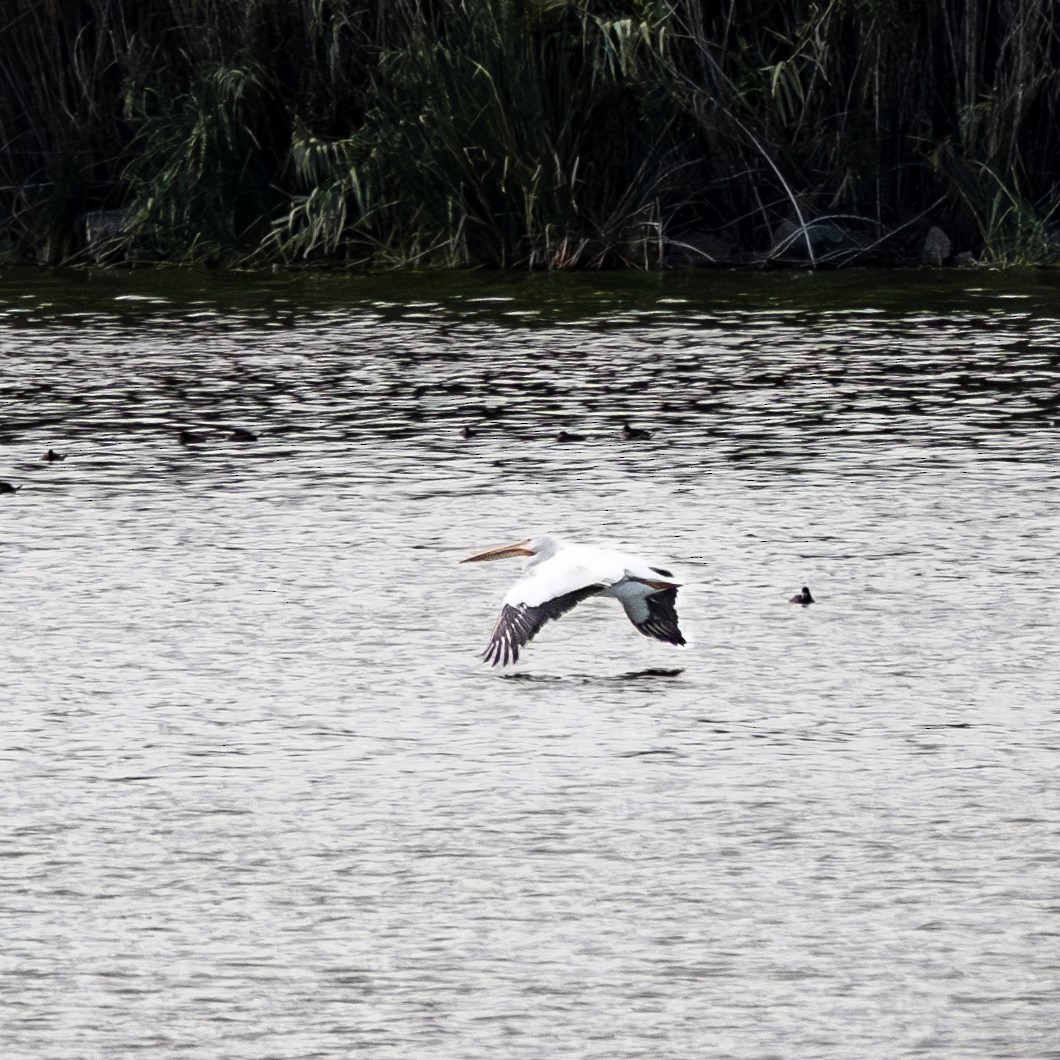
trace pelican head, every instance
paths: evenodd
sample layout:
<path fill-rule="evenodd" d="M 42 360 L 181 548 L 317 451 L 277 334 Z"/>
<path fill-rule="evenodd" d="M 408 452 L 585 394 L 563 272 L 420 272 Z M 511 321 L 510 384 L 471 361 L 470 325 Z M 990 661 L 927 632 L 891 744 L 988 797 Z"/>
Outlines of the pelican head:
<path fill-rule="evenodd" d="M 478 562 L 518 557 L 528 557 L 540 560 L 546 559 L 553 555 L 559 550 L 560 543 L 553 535 L 544 534 L 515 543 L 489 549 L 468 557 L 460 562 Z"/>

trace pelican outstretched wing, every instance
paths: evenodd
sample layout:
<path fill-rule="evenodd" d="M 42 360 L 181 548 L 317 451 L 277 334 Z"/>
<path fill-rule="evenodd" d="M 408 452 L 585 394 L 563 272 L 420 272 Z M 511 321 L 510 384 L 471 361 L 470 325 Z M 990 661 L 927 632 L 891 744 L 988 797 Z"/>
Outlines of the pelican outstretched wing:
<path fill-rule="evenodd" d="M 676 607 L 677 585 L 662 588 L 635 578 L 629 578 L 618 585 L 612 587 L 611 591 L 620 601 L 627 615 L 635 627 L 646 636 L 676 645 L 684 645 L 686 641 L 679 628 Z"/>
<path fill-rule="evenodd" d="M 479 553 L 462 562 L 491 560 L 519 556 L 529 557 L 524 574 L 505 595 L 499 619 L 482 658 L 496 666 L 518 661 L 521 651 L 547 622 L 558 618 L 592 595 L 616 596 L 639 633 L 675 645 L 685 645 L 676 614 L 676 595 L 679 587 L 668 570 L 650 566 L 638 557 L 615 551 L 566 543 L 547 534 Z"/>
<path fill-rule="evenodd" d="M 607 586 L 600 584 L 591 584 L 543 601 L 539 604 L 505 603 L 489 644 L 482 657 L 495 666 L 499 663 L 507 664 L 518 660 L 520 648 L 524 647 L 548 621 L 557 619 L 585 599 L 603 591 Z"/>

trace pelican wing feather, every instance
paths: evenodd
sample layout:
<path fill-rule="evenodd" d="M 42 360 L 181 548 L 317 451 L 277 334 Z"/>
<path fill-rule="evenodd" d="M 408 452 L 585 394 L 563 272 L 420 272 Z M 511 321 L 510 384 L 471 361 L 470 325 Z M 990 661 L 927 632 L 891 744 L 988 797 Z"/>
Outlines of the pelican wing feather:
<path fill-rule="evenodd" d="M 676 609 L 677 585 L 661 589 L 634 578 L 629 578 L 619 584 L 611 587 L 610 591 L 621 603 L 631 622 L 643 635 L 676 645 L 683 645 L 687 642 L 680 631 Z"/>
<path fill-rule="evenodd" d="M 585 599 L 601 592 L 606 587 L 599 584 L 591 584 L 545 600 L 539 604 L 505 603 L 489 644 L 482 657 L 495 666 L 499 663 L 507 664 L 518 660 L 520 648 L 525 647 L 548 621 L 557 619 Z"/>

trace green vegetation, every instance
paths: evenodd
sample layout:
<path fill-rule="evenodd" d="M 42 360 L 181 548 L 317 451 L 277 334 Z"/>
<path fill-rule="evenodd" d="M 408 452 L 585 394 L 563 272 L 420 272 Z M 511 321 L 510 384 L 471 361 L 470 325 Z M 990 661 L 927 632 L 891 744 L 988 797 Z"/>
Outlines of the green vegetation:
<path fill-rule="evenodd" d="M 0 251 L 8 260 L 160 260 L 252 265 L 302 263 L 559 268 L 632 266 L 707 260 L 917 261 L 926 231 L 938 225 L 945 245 L 998 262 L 1045 262 L 1060 254 L 1060 11 L 1052 0 L 732 0 L 719 6 L 691 0 L 146 0 L 8 0 L 0 18 Z"/>

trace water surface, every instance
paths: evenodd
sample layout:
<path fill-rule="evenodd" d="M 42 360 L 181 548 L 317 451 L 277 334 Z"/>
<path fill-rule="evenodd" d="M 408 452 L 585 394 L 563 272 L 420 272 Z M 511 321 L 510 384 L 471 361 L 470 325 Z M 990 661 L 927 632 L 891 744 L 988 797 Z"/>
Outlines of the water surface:
<path fill-rule="evenodd" d="M 0 497 L 4 693 L 0 750 L 0 1053 L 9 1058 L 112 1057 L 1037 1057 L 1055 1055 L 1060 1022 L 1057 578 L 1060 447 L 1060 278 L 1046 272 L 377 277 L 47 272 L 0 272 L 0 478 L 22 489 Z M 479 661 L 515 566 L 456 564 L 464 555 L 545 528 L 627 548 L 679 573 L 684 650 L 641 638 L 612 603 L 592 600 L 544 630 L 514 669 L 489 669 Z M 624 421 L 653 430 L 649 442 L 623 442 Z M 804 584 L 819 602 L 806 610 L 785 603 Z M 555 445 L 560 428 L 588 435 L 584 444 Z M 255 444 L 226 440 L 235 426 L 260 434 Z"/>

